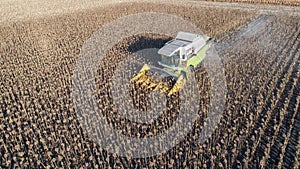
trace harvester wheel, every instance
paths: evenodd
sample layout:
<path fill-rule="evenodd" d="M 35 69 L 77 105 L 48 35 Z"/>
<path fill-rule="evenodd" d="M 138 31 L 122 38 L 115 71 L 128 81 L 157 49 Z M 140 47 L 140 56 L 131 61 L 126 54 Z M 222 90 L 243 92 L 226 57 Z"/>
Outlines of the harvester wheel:
<path fill-rule="evenodd" d="M 205 61 L 204 60 L 196 67 L 199 67 L 201 69 L 205 69 Z"/>
<path fill-rule="evenodd" d="M 195 70 L 194 66 L 190 65 L 189 68 L 189 77 L 192 77 L 194 75 L 195 71 Z"/>
<path fill-rule="evenodd" d="M 191 65 L 190 64 L 189 69 L 191 73 L 194 73 L 195 70 L 194 66 Z"/>

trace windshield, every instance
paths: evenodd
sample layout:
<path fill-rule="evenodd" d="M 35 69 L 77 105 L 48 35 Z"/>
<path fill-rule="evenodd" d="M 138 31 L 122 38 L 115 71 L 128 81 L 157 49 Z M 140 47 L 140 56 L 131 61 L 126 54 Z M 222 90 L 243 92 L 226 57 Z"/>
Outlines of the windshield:
<path fill-rule="evenodd" d="M 169 56 L 161 55 L 161 63 L 169 66 L 173 66 L 177 67 L 179 64 L 179 55 L 175 55 Z"/>

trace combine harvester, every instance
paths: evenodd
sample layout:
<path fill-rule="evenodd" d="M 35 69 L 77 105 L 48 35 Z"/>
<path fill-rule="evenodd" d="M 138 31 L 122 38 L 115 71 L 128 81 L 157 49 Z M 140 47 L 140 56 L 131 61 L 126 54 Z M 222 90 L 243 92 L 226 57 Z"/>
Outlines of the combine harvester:
<path fill-rule="evenodd" d="M 190 79 L 193 72 L 196 67 L 200 65 L 200 64 L 206 56 L 208 50 L 211 46 L 211 37 L 205 36 L 184 32 L 179 32 L 175 39 L 171 40 L 164 45 L 157 53 L 161 56 L 161 60 L 157 62 L 160 67 L 150 66 L 146 64 L 144 65 L 137 75 L 136 75 L 131 79 L 131 83 L 139 86 L 139 88 L 148 89 L 159 90 L 163 93 L 166 93 L 168 97 L 179 91 L 185 86 L 186 82 Z"/>

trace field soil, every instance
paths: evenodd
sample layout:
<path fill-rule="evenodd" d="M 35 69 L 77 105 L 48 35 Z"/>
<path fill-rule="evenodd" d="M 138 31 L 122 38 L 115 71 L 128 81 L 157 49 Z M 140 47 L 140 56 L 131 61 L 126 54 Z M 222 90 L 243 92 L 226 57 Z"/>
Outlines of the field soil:
<path fill-rule="evenodd" d="M 210 1 L 229 2 L 237 2 L 235 3 L 240 2 L 244 3 L 261 4 L 266 4 L 279 5 L 294 6 L 298 6 L 299 8 L 300 4 L 300 1 L 298 0 L 207 0 Z"/>

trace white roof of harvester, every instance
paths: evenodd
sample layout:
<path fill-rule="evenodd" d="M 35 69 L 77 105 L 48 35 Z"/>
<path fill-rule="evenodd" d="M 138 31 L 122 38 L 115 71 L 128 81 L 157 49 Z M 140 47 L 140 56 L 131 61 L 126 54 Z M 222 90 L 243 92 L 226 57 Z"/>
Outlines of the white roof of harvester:
<path fill-rule="evenodd" d="M 186 46 L 196 41 L 201 40 L 204 44 L 202 45 L 206 45 L 205 44 L 205 40 L 203 36 L 186 32 L 179 32 L 176 37 L 176 38 L 166 43 L 158 52 L 158 54 L 164 55 L 167 56 L 172 56 L 174 53 L 178 48 Z"/>
<path fill-rule="evenodd" d="M 174 52 L 180 47 L 186 46 L 186 45 L 190 43 L 190 42 L 183 41 L 174 39 L 175 40 L 172 40 L 166 43 L 158 52 L 158 54 L 165 55 L 165 56 L 169 56 L 173 55 Z"/>
<path fill-rule="evenodd" d="M 179 32 L 176 37 L 175 39 L 177 40 L 181 40 L 189 42 L 193 42 L 194 41 L 199 37 L 201 36 L 199 35 L 186 32 Z"/>

